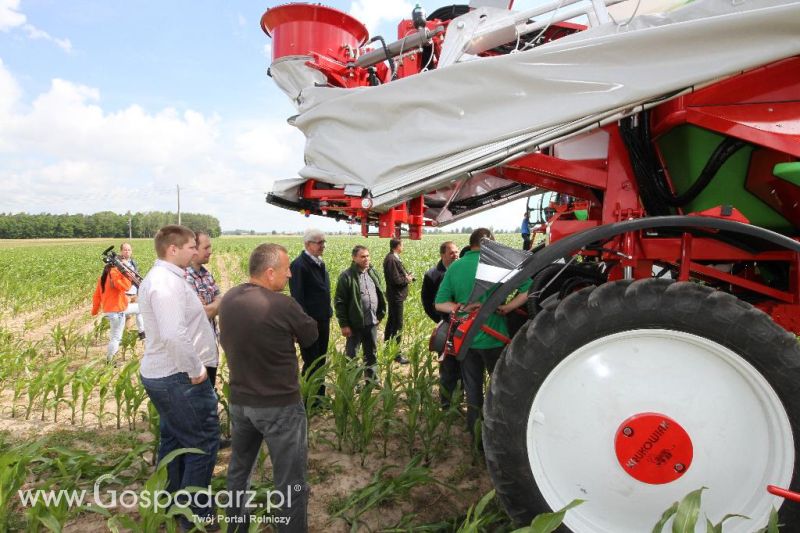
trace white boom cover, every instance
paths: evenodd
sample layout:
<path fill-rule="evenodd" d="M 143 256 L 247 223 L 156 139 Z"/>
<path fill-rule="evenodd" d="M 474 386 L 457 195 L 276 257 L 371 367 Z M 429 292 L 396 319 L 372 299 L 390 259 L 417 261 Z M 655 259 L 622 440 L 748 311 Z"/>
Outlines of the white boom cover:
<path fill-rule="evenodd" d="M 310 178 L 337 185 L 368 189 L 375 198 L 375 208 L 386 207 L 453 182 L 453 169 L 459 169 L 456 178 L 465 178 L 465 172 L 501 160 L 503 151 L 526 142 L 526 150 L 539 141 L 562 137 L 585 125 L 585 118 L 607 116 L 638 104 L 670 96 L 676 92 L 800 53 L 800 1 L 760 0 L 699 0 L 668 13 L 637 16 L 628 25 L 605 24 L 523 52 L 472 60 L 373 87 L 350 89 L 312 87 L 304 89 L 299 98 L 299 113 L 291 122 L 306 135 L 305 166 L 299 173 L 302 178 L 275 182 L 274 194 L 296 201 L 298 184 Z"/>

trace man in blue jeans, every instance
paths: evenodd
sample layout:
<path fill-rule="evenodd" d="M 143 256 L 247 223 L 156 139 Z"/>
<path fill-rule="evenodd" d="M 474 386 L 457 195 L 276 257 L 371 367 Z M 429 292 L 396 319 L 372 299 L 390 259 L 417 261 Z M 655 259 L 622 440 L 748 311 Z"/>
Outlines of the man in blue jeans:
<path fill-rule="evenodd" d="M 247 518 L 257 510 L 247 508 L 250 477 L 262 443 L 266 442 L 272 463 L 274 488 L 268 501 L 277 506 L 277 530 L 281 533 L 290 532 L 305 533 L 307 529 L 307 422 L 298 381 L 299 364 L 295 348 L 295 339 L 302 348 L 312 345 L 318 338 L 317 322 L 305 313 L 299 303 L 282 292 L 291 276 L 289 256 L 283 246 L 266 243 L 257 247 L 250 256 L 249 265 L 250 280 L 232 289 L 223 297 L 220 307 L 220 341 L 225 351 L 230 372 L 230 412 L 232 424 L 232 451 L 227 476 L 227 489 L 234 503 L 228 510 L 228 516 L 233 518 L 234 532 L 248 531 Z"/>
<path fill-rule="evenodd" d="M 217 347 L 214 334 L 203 307 L 192 288 L 184 278 L 185 271 L 197 250 L 194 232 L 182 226 L 171 225 L 160 228 L 155 238 L 155 246 L 158 258 L 139 288 L 140 308 L 148 334 L 140 368 L 141 380 L 150 399 L 160 415 L 160 440 L 158 456 L 159 462 L 172 451 L 181 448 L 199 448 L 203 453 L 188 453 L 175 458 L 168 467 L 168 491 L 173 492 L 190 487 L 207 488 L 210 484 L 219 444 L 219 423 L 217 411 L 217 397 L 207 375 L 206 367 L 217 360 Z M 213 510 L 204 494 L 190 504 L 196 522 L 209 523 Z M 183 530 L 191 529 L 192 523 L 181 517 L 179 524 Z M 178 504 L 185 505 L 184 501 L 178 499 Z"/>

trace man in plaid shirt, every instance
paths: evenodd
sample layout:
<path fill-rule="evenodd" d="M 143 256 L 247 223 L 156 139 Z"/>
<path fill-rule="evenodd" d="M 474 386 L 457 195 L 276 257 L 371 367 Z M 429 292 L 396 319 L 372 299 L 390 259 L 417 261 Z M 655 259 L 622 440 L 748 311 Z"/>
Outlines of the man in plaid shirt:
<path fill-rule="evenodd" d="M 195 290 L 203 306 L 216 337 L 218 337 L 218 331 L 216 319 L 221 298 L 221 292 L 215 281 L 213 275 L 203 266 L 208 263 L 212 252 L 212 246 L 209 234 L 199 230 L 196 234 L 197 244 L 197 252 L 186 269 L 186 278 Z M 217 367 L 207 367 L 208 375 L 213 387 L 215 384 Z"/>

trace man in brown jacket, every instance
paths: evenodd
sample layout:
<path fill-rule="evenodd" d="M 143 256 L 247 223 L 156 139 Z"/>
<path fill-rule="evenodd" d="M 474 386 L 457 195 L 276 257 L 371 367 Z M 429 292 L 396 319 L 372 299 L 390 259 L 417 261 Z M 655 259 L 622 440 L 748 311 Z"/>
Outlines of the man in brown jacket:
<path fill-rule="evenodd" d="M 236 518 L 234 531 L 248 531 L 247 516 L 254 510 L 246 508 L 251 472 L 263 439 L 267 444 L 273 467 L 274 490 L 269 503 L 282 504 L 275 517 L 278 532 L 307 532 L 307 430 L 306 413 L 300 396 L 295 339 L 302 347 L 316 342 L 318 334 L 316 321 L 306 314 L 295 300 L 281 292 L 291 276 L 289 258 L 284 247 L 277 244 L 262 244 L 252 252 L 249 262 L 250 281 L 229 290 L 220 304 L 220 341 L 225 351 L 230 372 L 230 413 L 232 424 L 232 453 L 228 469 L 227 488 L 234 500 L 228 514 Z"/>

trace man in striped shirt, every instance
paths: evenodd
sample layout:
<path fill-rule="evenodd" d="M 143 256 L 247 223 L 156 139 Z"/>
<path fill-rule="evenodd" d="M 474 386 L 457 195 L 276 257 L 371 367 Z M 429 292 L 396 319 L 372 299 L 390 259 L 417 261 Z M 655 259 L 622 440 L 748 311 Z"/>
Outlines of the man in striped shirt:
<path fill-rule="evenodd" d="M 158 258 L 139 288 L 140 308 L 148 334 L 140 369 L 141 379 L 147 393 L 160 415 L 160 440 L 158 457 L 159 461 L 172 451 L 181 448 L 199 448 L 203 454 L 189 453 L 176 457 L 168 467 L 168 491 L 173 492 L 190 486 L 209 487 L 219 445 L 219 423 L 217 409 L 217 397 L 205 371 L 207 366 L 216 366 L 218 357 L 216 339 L 203 306 L 189 283 L 185 279 L 185 271 L 197 250 L 195 234 L 185 226 L 167 225 L 159 230 L 155 238 L 155 246 Z M 207 524 L 212 514 L 211 506 L 192 504 L 191 508 L 196 520 L 203 520 Z M 181 517 L 181 527 L 187 530 L 192 528 L 190 523 Z"/>
<path fill-rule="evenodd" d="M 212 246 L 210 235 L 203 231 L 196 231 L 197 253 L 185 270 L 185 277 L 193 288 L 203 305 L 204 310 L 214 333 L 218 337 L 217 319 L 218 309 L 222 298 L 220 290 L 212 274 L 204 266 L 209 262 L 212 251 Z M 205 366 L 213 388 L 216 384 L 217 366 Z"/>

